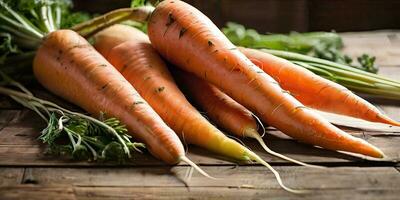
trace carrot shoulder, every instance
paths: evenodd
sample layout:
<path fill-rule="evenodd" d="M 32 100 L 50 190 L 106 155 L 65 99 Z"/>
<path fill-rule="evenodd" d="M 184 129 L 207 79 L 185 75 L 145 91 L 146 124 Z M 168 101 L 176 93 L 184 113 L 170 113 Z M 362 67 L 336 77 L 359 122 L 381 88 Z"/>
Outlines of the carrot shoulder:
<path fill-rule="evenodd" d="M 193 7 L 181 1 L 173 0 L 168 0 L 160 3 L 151 15 L 148 25 L 148 33 L 153 46 L 169 61 L 183 69 L 214 84 L 238 102 L 252 111 L 266 123 L 277 128 L 286 134 L 301 141 L 329 149 L 347 151 L 381 158 L 384 154 L 377 148 L 361 139 L 355 138 L 335 127 L 299 102 L 287 92 L 282 89 L 276 81 L 257 67 L 238 50 L 206 16 Z"/>
<path fill-rule="evenodd" d="M 127 126 L 128 130 L 136 138 L 146 143 L 148 149 L 153 155 L 166 162 L 172 164 L 177 163 L 184 154 L 184 149 L 179 139 L 175 134 L 162 120 L 157 114 L 113 66 L 105 59 L 83 38 L 73 31 L 67 30 L 59 30 L 49 34 L 43 41 L 35 56 L 33 67 L 34 73 L 37 79 L 45 88 L 69 101 L 74 103 L 96 116 L 103 112 L 110 116 L 116 117 Z"/>
<path fill-rule="evenodd" d="M 370 121 L 384 123 L 399 126 L 400 123 L 393 120 L 383 114 L 374 106 L 365 100 L 359 97 L 346 88 L 338 84 L 318 76 L 304 68 L 296 65 L 288 61 L 259 50 L 244 48 L 239 48 L 242 53 L 266 73 L 273 77 L 280 84 L 282 88 L 289 91 L 294 97 L 305 105 L 319 110 L 346 115 Z"/>

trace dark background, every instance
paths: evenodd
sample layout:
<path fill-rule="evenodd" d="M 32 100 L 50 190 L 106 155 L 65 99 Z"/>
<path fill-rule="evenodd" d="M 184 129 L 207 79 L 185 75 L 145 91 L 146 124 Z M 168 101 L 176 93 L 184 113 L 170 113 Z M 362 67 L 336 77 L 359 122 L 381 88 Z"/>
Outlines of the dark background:
<path fill-rule="evenodd" d="M 317 31 L 328 31 L 335 30 L 339 32 L 346 31 L 361 31 L 383 29 L 400 29 L 400 0 L 185 0 L 199 9 L 214 21 L 220 28 L 228 21 L 233 21 L 238 22 L 248 27 L 254 28 L 262 32 Z M 89 11 L 93 13 L 103 13 L 110 10 L 121 7 L 126 7 L 130 5 L 130 0 L 74 0 L 76 9 Z"/>

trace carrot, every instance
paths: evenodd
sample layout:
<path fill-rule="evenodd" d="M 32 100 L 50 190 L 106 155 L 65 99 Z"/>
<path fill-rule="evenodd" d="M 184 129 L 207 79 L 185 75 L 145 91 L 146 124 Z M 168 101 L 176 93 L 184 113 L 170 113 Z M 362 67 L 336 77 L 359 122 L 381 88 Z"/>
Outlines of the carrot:
<path fill-rule="evenodd" d="M 50 33 L 46 36 L 37 52 L 34 60 L 33 69 L 36 78 L 42 85 L 55 94 L 62 97 L 67 100 L 76 104 L 97 117 L 102 112 L 117 118 L 126 125 L 129 131 L 136 138 L 145 142 L 149 150 L 153 155 L 167 163 L 174 164 L 183 161 L 191 165 L 207 176 L 207 175 L 185 156 L 185 152 L 182 144 L 177 136 L 162 120 L 157 114 L 113 66 L 103 57 L 83 38 L 73 31 L 69 30 L 59 30 Z"/>
<path fill-rule="evenodd" d="M 264 142 L 258 131 L 258 125 L 259 123 L 265 134 L 265 130 L 262 123 L 260 123 L 258 118 L 250 111 L 238 103 L 214 86 L 191 74 L 175 68 L 172 70 L 175 78 L 180 85 L 185 89 L 185 93 L 203 110 L 205 111 L 207 115 L 219 126 L 225 129 L 230 133 L 238 137 L 247 137 L 256 139 L 260 143 L 264 150 L 270 154 L 297 164 L 310 167 L 316 167 L 321 168 L 321 167 L 304 163 L 285 156 L 276 152 L 271 150 Z"/>
<path fill-rule="evenodd" d="M 98 50 L 103 53 L 108 52 L 107 58 L 112 64 L 138 91 L 143 97 L 163 119 L 185 142 L 199 146 L 211 151 L 237 160 L 248 161 L 255 160 L 264 165 L 272 171 L 276 177 L 280 185 L 286 190 L 292 192 L 300 192 L 286 187 L 282 182 L 278 173 L 267 163 L 257 155 L 234 140 L 229 138 L 206 120 L 187 100 L 175 83 L 165 63 L 151 45 L 149 40 L 145 41 L 143 39 L 146 35 L 138 30 L 133 28 L 127 28 L 120 25 L 115 25 L 99 33 L 95 37 L 95 47 L 102 47 Z M 125 42 L 121 42 L 121 38 L 115 35 L 129 35 L 123 38 Z M 112 50 L 101 49 L 108 46 Z M 114 47 L 111 45 L 121 43 Z M 130 34 L 126 34 L 127 30 Z"/>
<path fill-rule="evenodd" d="M 94 46 L 98 52 L 104 56 L 106 59 L 109 55 L 109 54 L 113 48 L 124 42 L 131 40 L 135 40 L 137 42 L 142 42 L 146 43 L 150 42 L 147 35 L 138 33 L 135 29 L 127 25 L 115 24 L 105 29 L 94 35 L 94 37 L 93 37 L 95 41 Z"/>
<path fill-rule="evenodd" d="M 268 74 L 278 81 L 282 88 L 289 91 L 295 98 L 305 105 L 319 110 L 341 114 L 363 119 L 368 121 L 377 122 L 400 126 L 400 123 L 393 120 L 383 114 L 374 106 L 365 100 L 359 97 L 344 87 L 338 84 L 318 76 L 306 69 L 296 65 L 286 60 L 258 50 L 246 48 L 239 48 L 240 51 L 255 64 Z M 316 102 L 316 96 L 318 99 Z"/>
<path fill-rule="evenodd" d="M 148 34 L 152 44 L 162 56 L 175 65 L 204 79 L 218 87 L 228 95 L 260 117 L 264 122 L 280 130 L 286 134 L 300 141 L 333 150 L 339 150 L 362 154 L 374 157 L 381 157 L 385 156 L 379 149 L 363 140 L 352 136 L 342 131 L 328 122 L 320 116 L 300 103 L 287 92 L 281 89 L 276 81 L 257 67 L 240 52 L 206 16 L 196 9 L 188 4 L 177 0 L 166 0 L 157 5 L 150 18 L 148 25 Z"/>

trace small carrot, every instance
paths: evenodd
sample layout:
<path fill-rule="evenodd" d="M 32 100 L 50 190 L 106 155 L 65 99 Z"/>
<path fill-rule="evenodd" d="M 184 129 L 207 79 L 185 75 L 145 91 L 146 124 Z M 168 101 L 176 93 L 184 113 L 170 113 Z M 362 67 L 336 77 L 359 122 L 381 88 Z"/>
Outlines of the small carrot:
<path fill-rule="evenodd" d="M 305 105 L 320 110 L 355 117 L 374 122 L 386 123 L 391 125 L 400 126 L 400 123 L 393 120 L 383 114 L 374 106 L 365 100 L 359 97 L 344 87 L 338 84 L 318 76 L 304 68 L 296 65 L 284 59 L 280 58 L 259 50 L 246 48 L 238 48 L 242 53 L 266 73 L 273 77 L 280 84 L 282 88 L 289 91 L 294 97 Z"/>
<path fill-rule="evenodd" d="M 165 63 L 151 45 L 148 39 L 146 43 L 143 39 L 146 35 L 138 30 L 133 28 L 128 29 L 122 25 L 115 25 L 99 33 L 95 38 L 95 47 L 109 47 L 111 50 L 104 49 L 99 52 L 108 52 L 107 58 L 138 91 L 143 97 L 163 119 L 185 142 L 199 146 L 206 149 L 237 160 L 246 161 L 250 161 L 255 160 L 268 168 L 273 172 L 277 179 L 279 184 L 286 190 L 295 193 L 300 191 L 289 189 L 283 184 L 279 175 L 272 167 L 257 155 L 234 140 L 229 138 L 211 124 L 188 102 L 183 94 L 178 88 Z M 123 38 L 125 41 L 114 47 L 111 45 L 121 42 L 120 38 L 114 35 L 130 35 Z M 131 34 L 123 33 L 127 31 Z"/>
<path fill-rule="evenodd" d="M 207 17 L 199 11 L 188 4 L 178 0 L 166 0 L 158 4 L 150 17 L 148 25 L 148 34 L 152 44 L 162 56 L 175 65 L 204 79 L 215 85 L 238 102 L 256 114 L 264 122 L 280 130 L 284 133 L 300 141 L 333 150 L 341 150 L 380 158 L 385 155 L 379 149 L 363 140 L 349 135 L 331 124 L 313 111 L 307 108 L 288 93 L 282 89 L 276 81 L 257 67 L 239 51 Z"/>
<path fill-rule="evenodd" d="M 96 116 L 103 112 L 113 117 L 117 118 L 126 125 L 129 131 L 136 138 L 145 142 L 149 150 L 153 155 L 169 164 L 175 164 L 181 161 L 186 162 L 197 169 L 206 176 L 209 176 L 185 156 L 185 152 L 182 144 L 176 135 L 162 120 L 157 114 L 116 69 L 103 57 L 83 38 L 73 31 L 69 30 L 58 30 L 48 34 L 44 39 L 36 54 L 33 65 L 33 70 L 36 78 L 45 88 L 69 101 L 74 103 Z"/>
<path fill-rule="evenodd" d="M 297 164 L 310 167 L 316 167 L 321 168 L 320 166 L 310 165 L 288 157 L 278 153 L 272 150 L 267 146 L 258 132 L 258 124 L 260 124 L 265 134 L 265 130 L 262 124 L 256 116 L 250 111 L 238 103 L 214 86 L 191 74 L 173 67 L 172 71 L 175 78 L 179 84 L 183 87 L 186 94 L 203 110 L 204 110 L 209 117 L 219 126 L 238 137 L 247 137 L 256 139 L 260 143 L 264 150 L 270 154 Z"/>

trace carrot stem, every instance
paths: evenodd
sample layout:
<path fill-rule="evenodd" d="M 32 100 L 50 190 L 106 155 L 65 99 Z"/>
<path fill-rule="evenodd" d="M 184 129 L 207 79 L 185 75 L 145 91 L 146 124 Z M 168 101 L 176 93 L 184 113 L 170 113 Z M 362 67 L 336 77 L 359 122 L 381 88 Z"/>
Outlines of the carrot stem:
<path fill-rule="evenodd" d="M 137 8 L 123 8 L 115 10 L 100 16 L 94 18 L 90 20 L 77 25 L 71 28 L 71 29 L 79 33 L 82 37 L 88 38 L 92 36 L 98 32 L 110 26 L 124 21 L 131 20 L 138 22 L 146 22 L 149 17 L 154 9 L 154 7 L 148 6 Z"/>

